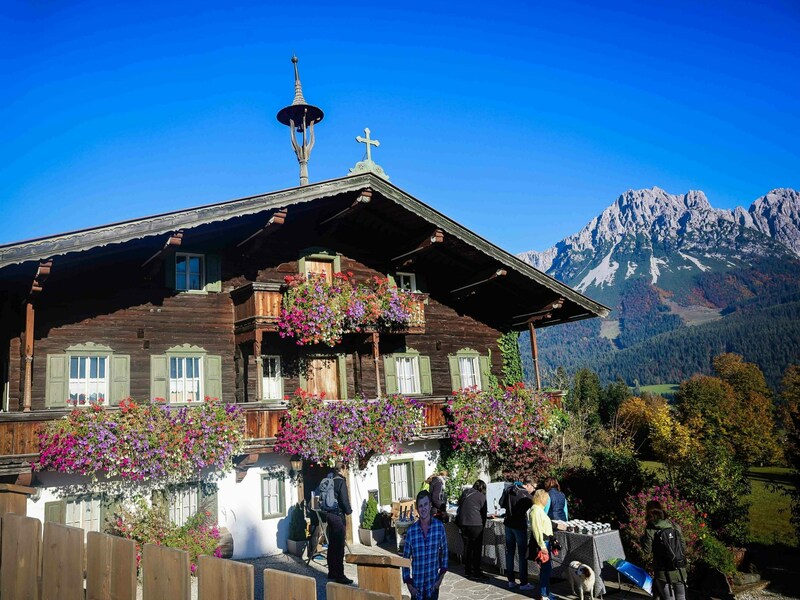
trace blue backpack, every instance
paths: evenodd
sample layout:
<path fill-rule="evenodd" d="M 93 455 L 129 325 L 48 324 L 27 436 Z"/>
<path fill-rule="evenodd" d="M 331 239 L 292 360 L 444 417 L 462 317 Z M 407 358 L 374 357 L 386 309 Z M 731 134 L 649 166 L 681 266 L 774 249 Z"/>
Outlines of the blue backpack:
<path fill-rule="evenodd" d="M 329 473 L 321 482 L 315 492 L 319 499 L 320 509 L 326 512 L 338 511 L 339 507 L 335 492 L 334 479 L 333 473 Z"/>

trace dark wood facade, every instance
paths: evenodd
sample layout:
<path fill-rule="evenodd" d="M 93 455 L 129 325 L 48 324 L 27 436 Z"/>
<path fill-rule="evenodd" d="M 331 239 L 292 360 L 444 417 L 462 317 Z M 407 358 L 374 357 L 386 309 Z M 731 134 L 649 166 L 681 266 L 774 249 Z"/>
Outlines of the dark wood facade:
<path fill-rule="evenodd" d="M 324 253 L 359 280 L 402 272 L 416 273 L 425 325 L 407 332 L 379 333 L 378 357 L 412 349 L 429 358 L 432 388 L 427 395 L 426 435 L 442 435 L 441 400 L 452 393 L 450 355 L 468 348 L 490 359 L 491 372 L 499 375 L 502 364 L 496 341 L 508 329 L 525 329 L 533 317 L 546 325 L 602 314 L 602 307 L 530 268 L 374 176 L 366 175 L 278 193 L 259 202 L 253 198 L 0 248 L 0 350 L 7 413 L 0 413 L 0 455 L 17 459 L 33 453 L 35 424 L 64 413 L 47 407 L 48 355 L 60 354 L 76 344 L 99 344 L 129 359 L 129 395 L 139 400 L 152 397 L 152 357 L 187 344 L 220 359 L 220 393 L 223 401 L 248 403 L 248 433 L 252 449 L 268 450 L 279 420 L 280 407 L 253 404 L 259 398 L 256 355 L 302 356 L 316 354 L 343 356 L 347 398 L 362 394 L 373 398 L 384 385 L 381 358 L 375 366 L 374 335 L 347 333 L 338 347 L 300 347 L 278 335 L 273 324 L 249 316 L 275 311 L 284 277 L 298 273 L 304 256 Z M 201 254 L 219 266 L 218 284 L 202 292 L 177 292 L 172 284 L 175 252 Z M 282 385 L 287 394 L 302 384 L 301 374 L 287 372 Z M 248 283 L 270 292 L 257 299 L 242 299 Z M 44 279 L 41 264 L 51 260 Z"/>

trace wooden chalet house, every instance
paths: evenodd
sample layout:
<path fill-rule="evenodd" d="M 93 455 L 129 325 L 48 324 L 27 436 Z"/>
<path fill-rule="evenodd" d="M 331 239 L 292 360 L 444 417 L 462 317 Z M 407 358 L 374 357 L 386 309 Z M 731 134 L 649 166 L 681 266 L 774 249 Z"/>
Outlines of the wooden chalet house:
<path fill-rule="evenodd" d="M 236 557 L 278 552 L 285 547 L 287 509 L 297 498 L 297 490 L 286 480 L 269 474 L 290 469 L 290 457 L 272 452 L 287 394 L 299 387 L 335 400 L 397 392 L 424 400 L 426 424 L 422 438 L 367 472 L 350 475 L 350 492 L 357 511 L 370 490 L 378 490 L 381 505 L 414 494 L 433 466 L 426 457 L 446 434 L 442 405 L 455 387 L 486 384 L 489 372 L 500 374 L 501 356 L 496 343 L 502 332 L 554 325 L 608 314 L 604 307 L 505 252 L 371 172 L 277 192 L 17 243 L 0 247 L 0 375 L 3 386 L 0 419 L 0 495 L 8 507 L 15 492 L 33 487 L 33 497 L 22 496 L 28 515 L 62 520 L 88 529 L 99 528 L 101 506 L 98 497 L 59 498 L 53 491 L 66 482 L 53 473 L 32 473 L 30 464 L 38 454 L 36 427 L 66 414 L 68 397 L 92 397 L 113 407 L 125 398 L 166 398 L 171 404 L 192 403 L 209 396 L 241 404 L 246 412 L 248 456 L 240 458 L 238 470 L 220 483 L 216 497 L 218 521 L 232 532 Z M 279 336 L 276 324 L 287 274 L 350 271 L 359 279 L 389 275 L 397 285 L 417 293 L 419 325 L 400 332 L 347 333 L 339 346 L 301 346 Z M 171 501 L 175 519 L 197 506 L 201 492 L 191 486 L 177 491 Z M 308 491 L 322 474 L 305 464 L 302 471 Z M 302 356 L 311 367 L 304 373 L 294 373 L 287 366 Z"/>

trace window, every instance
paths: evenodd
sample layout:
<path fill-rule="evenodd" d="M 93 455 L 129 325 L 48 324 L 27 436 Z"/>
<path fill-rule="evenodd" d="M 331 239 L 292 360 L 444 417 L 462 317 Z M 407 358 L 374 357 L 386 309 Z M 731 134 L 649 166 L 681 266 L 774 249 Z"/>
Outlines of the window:
<path fill-rule="evenodd" d="M 411 456 L 404 456 L 394 461 L 377 466 L 379 505 L 389 505 L 393 502 L 415 497 L 417 492 L 421 487 L 425 479 L 426 466 L 424 460 L 413 460 Z"/>
<path fill-rule="evenodd" d="M 62 354 L 47 354 L 45 394 L 47 408 L 59 408 L 66 407 L 68 403 L 86 406 L 91 402 L 106 404 L 116 404 L 121 400 L 130 396 L 130 356 L 115 353 L 111 347 L 91 341 L 68 346 Z"/>
<path fill-rule="evenodd" d="M 201 384 L 202 357 L 194 356 L 184 356 L 180 357 L 172 356 L 169 360 L 169 403 L 196 402 L 203 399 Z"/>
<path fill-rule="evenodd" d="M 430 395 L 433 393 L 430 361 L 430 357 L 422 355 L 410 348 L 403 352 L 384 355 L 384 370 L 386 390 L 387 394 Z"/>
<path fill-rule="evenodd" d="M 184 291 L 193 290 L 199 291 L 204 289 L 205 283 L 205 262 L 204 255 L 198 254 L 189 254 L 179 253 L 175 255 L 175 289 Z"/>
<path fill-rule="evenodd" d="M 420 394 L 419 364 L 418 357 L 414 356 L 395 357 L 398 391 L 402 394 Z"/>
<path fill-rule="evenodd" d="M 450 369 L 452 390 L 456 391 L 460 389 L 472 387 L 476 388 L 480 390 L 487 386 L 490 380 L 491 370 L 490 357 L 482 355 L 477 351 L 469 348 L 463 348 L 454 354 L 448 357 Z"/>
<path fill-rule="evenodd" d="M 307 277 L 310 273 L 319 274 L 324 274 L 327 281 L 331 281 L 333 273 L 341 272 L 341 257 L 334 252 L 321 248 L 308 248 L 301 251 L 298 263 L 298 272 Z"/>
<path fill-rule="evenodd" d="M 461 387 L 474 387 L 480 390 L 481 388 L 481 381 L 480 377 L 478 356 L 458 356 L 458 365 L 461 382 Z"/>
<path fill-rule="evenodd" d="M 398 289 L 410 292 L 418 292 L 415 273 L 401 272 L 396 272 L 396 284 Z"/>
<path fill-rule="evenodd" d="M 170 492 L 168 508 L 168 515 L 171 522 L 176 525 L 181 526 L 185 524 L 187 520 L 196 514 L 199 508 L 200 494 L 199 486 L 185 486 L 187 487 L 175 488 Z"/>
<path fill-rule="evenodd" d="M 90 402 L 106 404 L 108 400 L 109 390 L 108 365 L 108 356 L 92 356 L 70 355 L 69 360 L 69 399 L 80 404 L 85 404 Z"/>
<path fill-rule="evenodd" d="M 66 500 L 65 505 L 65 516 L 64 523 L 69 526 L 80 528 L 87 532 L 91 531 L 100 532 L 102 519 L 101 516 L 101 500 L 100 496 L 89 496 L 76 499 Z"/>
<path fill-rule="evenodd" d="M 273 473 L 264 473 L 261 478 L 262 490 L 262 519 L 281 517 L 285 516 L 286 512 L 285 507 L 285 495 L 284 480 L 281 475 L 277 476 Z"/>
<path fill-rule="evenodd" d="M 283 397 L 282 374 L 281 369 L 281 360 L 279 356 L 263 356 L 263 395 L 264 399 L 275 400 L 281 400 Z"/>

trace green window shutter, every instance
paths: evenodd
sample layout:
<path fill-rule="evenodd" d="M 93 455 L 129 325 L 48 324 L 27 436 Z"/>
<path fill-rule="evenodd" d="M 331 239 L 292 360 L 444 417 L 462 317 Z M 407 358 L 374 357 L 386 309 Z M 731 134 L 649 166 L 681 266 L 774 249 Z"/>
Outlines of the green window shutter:
<path fill-rule="evenodd" d="M 395 274 L 391 273 L 387 275 L 388 282 L 390 288 L 397 288 L 397 283 Z"/>
<path fill-rule="evenodd" d="M 109 528 L 113 523 L 114 514 L 120 509 L 121 503 L 114 498 L 106 496 L 101 502 L 100 521 L 100 533 L 107 533 Z"/>
<path fill-rule="evenodd" d="M 150 372 L 151 378 L 150 395 L 151 399 L 158 398 L 168 399 L 168 359 L 166 355 L 151 355 L 151 359 Z"/>
<path fill-rule="evenodd" d="M 221 292 L 222 288 L 221 283 L 221 256 L 214 254 L 205 254 L 206 280 L 206 284 L 204 288 L 206 292 Z"/>
<path fill-rule="evenodd" d="M 200 504 L 202 509 L 210 513 L 210 518 L 213 523 L 218 523 L 218 515 L 219 511 L 218 504 L 218 494 L 216 484 L 201 484 L 200 489 Z"/>
<path fill-rule="evenodd" d="M 430 357 L 426 356 L 419 356 L 420 383 L 421 389 L 421 394 L 426 395 L 430 395 L 433 393 L 432 386 L 432 380 L 430 362 Z"/>
<path fill-rule="evenodd" d="M 419 491 L 426 479 L 425 474 L 425 460 L 419 460 L 417 461 L 413 461 L 413 474 L 414 482 L 413 480 L 414 490 Z"/>
<path fill-rule="evenodd" d="M 65 524 L 66 516 L 66 501 L 60 499 L 59 501 L 47 502 L 44 507 L 44 521 Z"/>
<path fill-rule="evenodd" d="M 110 357 L 111 363 L 111 391 L 110 404 L 117 404 L 122 400 L 130 396 L 130 355 L 113 355 Z"/>
<path fill-rule="evenodd" d="M 398 388 L 396 372 L 396 364 L 394 355 L 384 355 L 383 359 L 384 365 L 384 370 L 386 394 L 398 394 Z"/>
<path fill-rule="evenodd" d="M 337 355 L 337 363 L 340 399 L 343 400 L 347 400 L 347 380 L 346 357 L 343 353 L 342 354 Z"/>
<path fill-rule="evenodd" d="M 176 269 L 175 267 L 176 255 L 173 253 L 166 256 L 164 260 L 165 287 L 168 289 L 176 289 Z"/>
<path fill-rule="evenodd" d="M 58 408 L 66 406 L 69 394 L 68 385 L 68 356 L 65 354 L 47 354 L 46 375 L 46 399 L 48 408 Z"/>
<path fill-rule="evenodd" d="M 459 365 L 457 356 L 449 356 L 448 358 L 451 378 L 451 385 L 452 391 L 456 391 L 462 388 Z"/>
<path fill-rule="evenodd" d="M 207 355 L 205 358 L 205 386 L 204 395 L 211 398 L 222 399 L 222 394 L 221 381 L 222 377 L 221 370 L 221 356 L 215 355 Z"/>
<path fill-rule="evenodd" d="M 305 256 L 301 256 L 298 260 L 298 273 L 303 276 L 305 277 L 306 273 L 306 260 Z"/>
<path fill-rule="evenodd" d="M 488 389 L 489 385 L 490 378 L 491 372 L 491 368 L 490 361 L 488 356 L 479 356 L 480 378 L 480 386 L 482 390 Z"/>
<path fill-rule="evenodd" d="M 386 505 L 391 504 L 392 500 L 391 485 L 391 478 L 390 465 L 384 464 L 377 467 L 378 480 L 379 502 L 382 505 Z"/>

